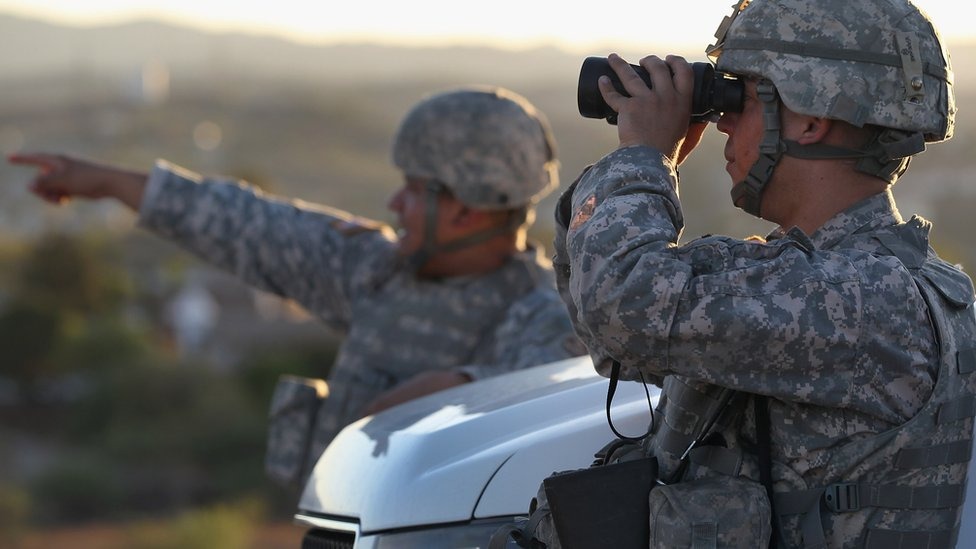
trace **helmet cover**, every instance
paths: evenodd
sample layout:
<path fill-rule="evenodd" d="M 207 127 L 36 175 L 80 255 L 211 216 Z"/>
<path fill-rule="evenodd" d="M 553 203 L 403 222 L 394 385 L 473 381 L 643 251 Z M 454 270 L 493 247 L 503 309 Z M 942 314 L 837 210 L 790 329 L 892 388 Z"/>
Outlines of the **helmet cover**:
<path fill-rule="evenodd" d="M 432 179 L 446 186 L 459 201 L 471 207 L 498 210 L 531 206 L 558 185 L 558 163 L 555 157 L 555 141 L 546 118 L 525 98 L 505 88 L 473 87 L 433 95 L 420 102 L 405 117 L 396 134 L 392 153 L 394 165 L 409 176 Z"/>
<path fill-rule="evenodd" d="M 910 132 L 921 132 L 927 142 L 939 142 L 952 137 L 955 112 L 950 61 L 937 30 L 928 16 L 908 0 L 743 0 L 736 6 L 733 16 L 725 20 L 716 35 L 717 43 L 707 49 L 718 70 L 740 75 L 766 78 L 773 82 L 784 104 L 793 111 L 802 114 L 846 121 L 858 127 L 868 124 Z"/>

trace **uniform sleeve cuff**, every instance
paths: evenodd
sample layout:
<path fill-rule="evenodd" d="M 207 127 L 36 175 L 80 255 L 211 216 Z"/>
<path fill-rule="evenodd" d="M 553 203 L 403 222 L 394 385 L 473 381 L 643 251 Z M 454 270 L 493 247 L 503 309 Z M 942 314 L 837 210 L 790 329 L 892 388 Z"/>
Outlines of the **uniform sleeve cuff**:
<path fill-rule="evenodd" d="M 153 208 L 164 188 L 174 179 L 184 180 L 195 183 L 199 183 L 201 179 L 199 175 L 182 168 L 165 160 L 159 159 L 154 164 L 148 178 L 139 211 L 140 220 L 146 218 Z"/>

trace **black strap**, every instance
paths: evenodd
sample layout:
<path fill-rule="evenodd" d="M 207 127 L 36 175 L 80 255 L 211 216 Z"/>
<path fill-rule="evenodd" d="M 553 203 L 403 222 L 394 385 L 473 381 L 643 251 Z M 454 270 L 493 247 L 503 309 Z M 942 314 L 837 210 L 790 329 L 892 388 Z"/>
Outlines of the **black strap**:
<path fill-rule="evenodd" d="M 608 424 L 612 432 L 618 437 L 625 440 L 639 442 L 650 436 L 654 430 L 654 423 L 655 419 L 648 388 L 643 376 L 642 372 L 638 371 L 644 388 L 650 412 L 650 424 L 647 430 L 643 435 L 635 437 L 626 436 L 617 431 L 613 423 L 611 415 L 611 406 L 618 382 L 621 365 L 619 361 L 613 360 L 607 395 L 606 406 L 606 413 Z"/>
<path fill-rule="evenodd" d="M 549 511 L 537 509 L 527 521 L 521 521 L 504 524 L 494 532 L 488 542 L 487 549 L 503 549 L 508 546 L 508 541 L 513 539 L 518 547 L 528 549 L 545 549 L 545 545 L 534 538 L 534 533 L 539 524 L 542 520 L 550 515 Z"/>
<path fill-rule="evenodd" d="M 837 483 L 824 488 L 824 502 L 827 508 L 836 513 L 855 511 L 867 507 L 898 509 L 941 509 L 960 507 L 965 499 L 965 485 L 959 484 L 914 487 L 916 486 L 880 485 L 862 483 Z"/>
<path fill-rule="evenodd" d="M 756 395 L 754 401 L 754 412 L 756 427 L 759 472 L 761 484 L 765 487 L 771 510 L 771 523 L 772 531 L 769 544 L 770 549 L 777 547 L 779 534 L 777 515 L 775 511 L 772 472 L 771 446 L 770 423 L 767 397 L 763 395 Z"/>

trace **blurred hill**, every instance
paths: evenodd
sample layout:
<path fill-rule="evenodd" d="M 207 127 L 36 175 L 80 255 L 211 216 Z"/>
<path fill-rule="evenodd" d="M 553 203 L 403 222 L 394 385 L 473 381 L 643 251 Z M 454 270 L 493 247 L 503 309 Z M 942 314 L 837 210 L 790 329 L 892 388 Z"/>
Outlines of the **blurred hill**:
<path fill-rule="evenodd" d="M 0 14 L 0 30 L 7 48 L 0 56 L 0 70 L 9 77 L 18 78 L 88 71 L 118 75 L 140 67 L 147 61 L 163 62 L 182 76 L 210 77 L 215 69 L 225 74 L 244 72 L 275 80 L 327 83 L 350 79 L 366 83 L 386 82 L 404 77 L 412 79 L 445 73 L 466 80 L 482 80 L 494 68 L 500 68 L 507 78 L 544 80 L 558 75 L 576 62 L 557 49 L 533 49 L 530 62 L 520 61 L 518 52 L 471 47 L 433 49 L 429 48 L 394 48 L 361 44 L 315 46 L 268 36 L 232 33 L 208 33 L 158 22 L 145 21 L 102 27 L 67 27 Z"/>
<path fill-rule="evenodd" d="M 564 188 L 584 167 L 615 146 L 615 130 L 601 121 L 582 119 L 576 111 L 576 78 L 584 55 L 603 55 L 611 50 L 584 53 L 545 48 L 517 51 L 474 47 L 430 48 L 385 47 L 367 44 L 309 45 L 266 36 L 229 33 L 211 33 L 154 22 L 139 22 L 101 27 L 75 28 L 0 15 L 0 31 L 5 46 L 0 52 L 0 66 L 5 82 L 0 98 L 0 151 L 56 149 L 146 169 L 159 156 L 199 171 L 247 178 L 275 192 L 330 204 L 386 221 L 385 199 L 400 181 L 387 159 L 390 139 L 402 114 L 423 95 L 458 85 L 476 83 L 506 86 L 526 96 L 549 116 L 559 144 Z M 969 216 L 947 219 L 938 210 L 946 206 L 967 211 L 974 192 L 968 182 L 974 129 L 969 107 L 976 93 L 976 43 L 950 44 L 960 109 L 955 139 L 918 157 L 907 179 L 894 188 L 906 215 L 915 212 L 937 219 L 936 237 L 944 237 L 942 226 L 969 232 Z M 724 137 L 711 130 L 702 148 L 682 169 L 688 224 L 684 239 L 707 233 L 764 233 L 770 227 L 729 207 L 727 177 L 719 160 Z M 0 171 L 0 225 L 7 236 L 27 235 L 49 226 L 128 226 L 132 216 L 110 204 L 88 204 L 62 210 L 43 206 L 27 195 L 20 183 L 29 173 L 2 165 Z M 540 207 L 538 238 L 548 245 L 553 194 Z M 947 255 L 976 264 L 972 250 L 958 250 Z M 941 238 L 947 247 L 962 248 L 969 244 Z M 679 52 L 694 60 L 705 58 L 698 52 Z M 632 60 L 647 52 L 620 52 Z"/>

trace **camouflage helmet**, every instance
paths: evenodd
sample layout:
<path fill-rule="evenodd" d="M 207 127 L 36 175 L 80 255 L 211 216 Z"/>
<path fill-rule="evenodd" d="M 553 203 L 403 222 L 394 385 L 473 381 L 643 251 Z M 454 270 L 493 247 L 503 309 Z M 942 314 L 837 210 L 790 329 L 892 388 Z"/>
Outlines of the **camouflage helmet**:
<path fill-rule="evenodd" d="M 397 131 L 392 152 L 393 163 L 407 175 L 431 179 L 447 187 L 461 203 L 475 208 L 496 210 L 513 209 L 532 205 L 558 185 L 558 164 L 555 157 L 555 142 L 545 116 L 523 97 L 504 88 L 472 87 L 434 95 L 422 101 L 409 112 Z"/>
<path fill-rule="evenodd" d="M 939 35 L 929 18 L 908 0 L 742 0 L 736 7 L 732 17 L 727 17 L 716 34 L 717 42 L 707 50 L 720 71 L 761 77 L 773 82 L 785 106 L 801 114 L 846 121 L 858 127 L 870 124 L 911 133 L 921 132 L 926 142 L 944 141 L 952 137 L 955 111 L 950 62 Z"/>

